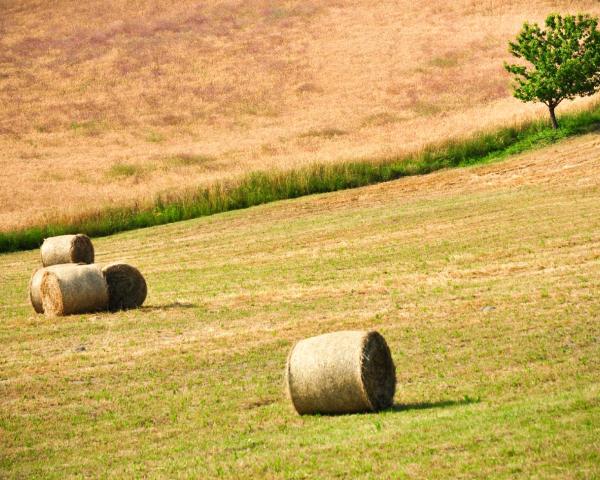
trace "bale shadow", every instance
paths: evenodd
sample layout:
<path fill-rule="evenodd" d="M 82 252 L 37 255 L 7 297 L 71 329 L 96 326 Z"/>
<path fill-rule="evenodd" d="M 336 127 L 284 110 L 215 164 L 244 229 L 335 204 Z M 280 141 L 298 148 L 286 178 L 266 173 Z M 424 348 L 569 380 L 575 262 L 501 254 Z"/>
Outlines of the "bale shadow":
<path fill-rule="evenodd" d="M 462 399 L 458 400 L 444 400 L 432 402 L 399 403 L 393 405 L 388 411 L 399 412 L 410 410 L 437 409 L 435 408 L 448 408 L 479 403 L 482 401 L 479 397 L 474 398 L 466 396 Z"/>
<path fill-rule="evenodd" d="M 160 311 L 176 309 L 181 309 L 196 308 L 200 305 L 190 302 L 180 302 L 176 301 L 167 304 L 159 305 L 152 305 L 144 306 L 140 307 L 141 310 L 150 312 L 151 311 Z"/>
<path fill-rule="evenodd" d="M 478 397 L 472 397 L 466 396 L 462 399 L 458 400 L 444 400 L 432 402 L 399 403 L 397 403 L 390 407 L 379 411 L 354 412 L 338 413 L 321 413 L 311 414 L 312 416 L 331 417 L 347 415 L 377 415 L 384 412 L 394 412 L 392 413 L 414 410 L 420 410 L 442 408 L 449 408 L 480 403 L 482 398 Z"/>

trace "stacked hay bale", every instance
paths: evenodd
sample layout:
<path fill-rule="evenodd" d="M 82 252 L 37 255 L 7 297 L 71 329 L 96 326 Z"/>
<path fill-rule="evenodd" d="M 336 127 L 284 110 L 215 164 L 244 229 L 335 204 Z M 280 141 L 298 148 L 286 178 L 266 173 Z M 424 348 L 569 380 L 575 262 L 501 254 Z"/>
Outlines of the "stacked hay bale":
<path fill-rule="evenodd" d="M 47 238 L 44 241 L 40 249 L 42 261 L 42 265 L 45 267 L 59 264 L 80 263 L 90 264 L 94 262 L 94 256 L 95 254 L 93 245 L 89 237 L 83 234 L 77 234 L 75 235 L 65 235 Z"/>
<path fill-rule="evenodd" d="M 334 414 L 378 411 L 392 406 L 396 383 L 395 368 L 388 345 L 383 337 L 377 331 L 341 331 L 304 339 L 296 343 L 289 354 L 286 367 L 286 380 L 288 395 L 294 407 L 299 414 Z"/>
<path fill-rule="evenodd" d="M 84 234 L 51 237 L 45 240 L 41 248 L 42 267 L 32 275 L 29 285 L 30 302 L 37 313 L 44 313 L 48 316 L 58 316 L 107 310 L 113 311 L 140 307 L 146 298 L 147 286 L 144 278 L 137 268 L 124 263 L 114 263 L 102 268 L 94 263 L 94 248 L 90 239 Z"/>

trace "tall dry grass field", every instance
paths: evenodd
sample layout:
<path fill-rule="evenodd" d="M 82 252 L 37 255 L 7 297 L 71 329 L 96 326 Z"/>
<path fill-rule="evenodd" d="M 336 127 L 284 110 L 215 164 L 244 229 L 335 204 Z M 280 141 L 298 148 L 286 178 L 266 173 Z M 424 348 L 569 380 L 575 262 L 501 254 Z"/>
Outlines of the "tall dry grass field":
<path fill-rule="evenodd" d="M 157 192 L 207 183 L 258 169 L 288 168 L 312 163 L 375 157 L 418 149 L 425 144 L 523 118 L 541 111 L 511 98 L 508 78 L 502 68 L 507 42 L 526 20 L 541 21 L 549 11 L 600 13 L 600 6 L 594 1 L 565 1 L 559 9 L 552 1 L 490 1 L 462 0 L 426 2 L 309 1 L 133 2 L 114 0 L 91 2 L 1 0 L 0 11 L 0 231 L 30 226 L 58 216 L 76 216 L 109 206 L 149 201 Z"/>

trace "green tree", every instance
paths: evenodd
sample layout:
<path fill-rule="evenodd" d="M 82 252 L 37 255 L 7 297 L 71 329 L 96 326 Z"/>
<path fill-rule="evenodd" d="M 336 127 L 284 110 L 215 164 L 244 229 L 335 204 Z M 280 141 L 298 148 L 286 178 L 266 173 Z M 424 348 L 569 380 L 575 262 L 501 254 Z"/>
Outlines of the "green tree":
<path fill-rule="evenodd" d="M 524 102 L 535 101 L 542 102 L 548 106 L 553 128 L 558 128 L 555 112 L 556 107 L 565 99 L 572 99 L 578 96 L 590 96 L 600 89 L 600 33 L 597 29 L 598 19 L 589 15 L 565 16 L 550 14 L 545 21 L 546 30 L 541 29 L 537 24 L 525 23 L 515 42 L 509 42 L 509 52 L 516 57 L 528 61 L 532 65 L 512 64 L 505 63 L 504 68 L 515 77 L 514 96 Z"/>

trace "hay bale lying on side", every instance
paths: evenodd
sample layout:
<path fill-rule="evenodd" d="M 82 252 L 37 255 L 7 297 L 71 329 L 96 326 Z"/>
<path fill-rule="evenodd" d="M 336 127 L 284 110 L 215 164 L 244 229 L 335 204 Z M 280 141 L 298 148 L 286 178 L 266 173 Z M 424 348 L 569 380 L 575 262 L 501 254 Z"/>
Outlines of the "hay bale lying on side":
<path fill-rule="evenodd" d="M 308 414 L 321 413 L 328 414 L 376 411 L 390 407 L 393 401 L 396 381 L 395 368 L 390 351 L 383 337 L 378 332 L 350 331 L 342 331 L 322 335 L 302 340 L 296 343 L 289 355 L 286 367 L 286 380 L 289 396 L 298 414 Z"/>
<path fill-rule="evenodd" d="M 109 295 L 109 310 L 113 311 L 122 310 L 141 307 L 147 295 L 147 285 L 144 278 L 137 268 L 125 263 L 116 262 L 103 267 L 102 272 L 108 285 Z"/>
<path fill-rule="evenodd" d="M 41 275 L 40 294 L 44 313 L 48 316 L 59 316 L 71 314 L 93 312 L 107 309 L 108 303 L 108 288 L 100 267 L 96 265 L 74 264 L 64 264 L 45 269 Z"/>
<path fill-rule="evenodd" d="M 94 262 L 94 247 L 89 237 L 83 234 L 77 234 L 75 235 L 65 235 L 46 238 L 41 247 L 41 256 L 43 266 L 49 266 L 58 264 L 73 263 L 81 263 L 90 264 Z"/>
<path fill-rule="evenodd" d="M 44 313 L 41 291 L 41 286 L 43 278 L 43 274 L 46 272 L 54 272 L 66 269 L 70 270 L 73 264 L 59 264 L 41 268 L 35 271 L 30 280 L 28 289 L 30 301 L 34 309 L 38 313 Z"/>

